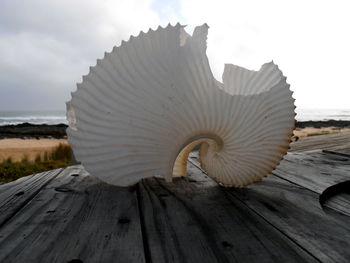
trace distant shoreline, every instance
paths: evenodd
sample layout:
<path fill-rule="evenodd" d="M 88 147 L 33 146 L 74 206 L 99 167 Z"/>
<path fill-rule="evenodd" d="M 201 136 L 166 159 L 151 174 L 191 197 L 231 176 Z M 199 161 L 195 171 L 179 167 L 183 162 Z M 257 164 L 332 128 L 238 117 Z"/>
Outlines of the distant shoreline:
<path fill-rule="evenodd" d="M 58 124 L 50 125 L 46 124 L 42 124 L 20 123 L 22 124 L 0 126 L 0 139 L 14 138 L 27 139 L 25 138 L 31 139 L 50 138 L 61 139 L 65 139 L 67 135 L 66 134 L 66 128 L 69 127 L 65 124 Z"/>
<path fill-rule="evenodd" d="M 331 127 L 342 128 L 350 128 L 350 121 L 346 120 L 347 121 L 341 120 L 329 120 L 325 121 L 297 121 L 296 124 L 296 128 L 304 128 L 308 127 L 319 128 Z"/>
<path fill-rule="evenodd" d="M 40 124 L 22 123 L 23 124 L 12 125 L 8 125 L 0 126 L 0 139 L 11 138 L 32 139 L 49 138 L 64 139 L 67 137 L 66 132 L 67 125 L 62 123 L 53 125 L 44 124 Z M 309 127 L 316 128 L 324 128 L 328 127 L 343 128 L 350 128 L 350 121 L 334 120 L 330 120 L 326 121 L 296 121 L 296 128 L 305 128 Z"/>

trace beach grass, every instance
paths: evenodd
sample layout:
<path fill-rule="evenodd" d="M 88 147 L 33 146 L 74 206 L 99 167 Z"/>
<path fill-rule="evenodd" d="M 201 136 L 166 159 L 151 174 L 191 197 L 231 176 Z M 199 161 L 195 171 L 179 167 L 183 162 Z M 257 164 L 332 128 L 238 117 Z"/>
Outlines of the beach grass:
<path fill-rule="evenodd" d="M 43 158 L 39 153 L 36 157 L 34 161 L 29 161 L 28 156 L 24 156 L 19 162 L 14 162 L 11 157 L 8 158 L 0 163 L 0 183 L 6 183 L 15 180 L 21 177 L 54 169 L 59 168 L 66 167 L 71 165 L 71 146 L 64 144 L 60 144 L 49 152 L 45 152 Z"/>
<path fill-rule="evenodd" d="M 322 132 L 311 133 L 307 135 L 308 137 L 311 136 L 316 136 L 329 134 L 332 132 L 326 131 L 320 131 Z"/>

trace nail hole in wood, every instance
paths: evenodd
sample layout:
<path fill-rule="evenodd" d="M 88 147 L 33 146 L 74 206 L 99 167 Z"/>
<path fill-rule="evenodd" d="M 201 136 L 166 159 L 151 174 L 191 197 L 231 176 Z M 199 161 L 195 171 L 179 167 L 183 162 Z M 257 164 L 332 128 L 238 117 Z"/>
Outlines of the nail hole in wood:
<path fill-rule="evenodd" d="M 24 194 L 24 192 L 22 191 L 19 192 L 14 195 L 16 196 L 20 196 Z"/>
<path fill-rule="evenodd" d="M 233 245 L 226 241 L 222 241 L 221 243 L 224 248 L 232 248 L 233 246 Z"/>
<path fill-rule="evenodd" d="M 73 259 L 67 262 L 68 263 L 83 263 L 83 261 L 79 259 Z"/>
<path fill-rule="evenodd" d="M 118 223 L 123 224 L 125 224 L 130 223 L 130 219 L 125 217 L 122 217 L 118 219 Z"/>
<path fill-rule="evenodd" d="M 80 175 L 76 173 L 75 174 L 71 174 L 71 176 L 76 177 Z"/>
<path fill-rule="evenodd" d="M 276 208 L 269 204 L 265 202 L 262 202 L 263 205 L 271 211 L 273 212 L 277 212 L 278 210 Z"/>
<path fill-rule="evenodd" d="M 54 213 L 56 211 L 54 210 L 49 210 L 45 213 Z"/>
<path fill-rule="evenodd" d="M 68 188 L 62 187 L 56 187 L 55 190 L 59 192 L 71 192 L 72 190 Z"/>
<path fill-rule="evenodd" d="M 129 186 L 128 188 L 129 192 L 133 192 L 136 191 L 137 187 L 137 185 L 132 185 L 134 186 Z"/>

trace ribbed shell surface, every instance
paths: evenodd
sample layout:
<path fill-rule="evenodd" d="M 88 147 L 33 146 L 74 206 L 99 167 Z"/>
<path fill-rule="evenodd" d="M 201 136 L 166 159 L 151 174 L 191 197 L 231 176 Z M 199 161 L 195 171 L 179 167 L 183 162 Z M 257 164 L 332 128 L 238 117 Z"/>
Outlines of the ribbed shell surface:
<path fill-rule="evenodd" d="M 225 65 L 222 84 L 213 77 L 206 54 L 207 25 L 196 27 L 192 36 L 186 33 L 183 26 L 178 24 L 143 33 L 116 47 L 96 64 L 83 79 L 67 104 L 67 117 L 69 124 L 67 131 L 69 142 L 77 159 L 81 161 L 87 171 L 108 183 L 120 186 L 132 185 L 143 178 L 154 176 L 162 176 L 171 181 L 173 174 L 185 175 L 188 152 L 196 142 L 201 143 L 200 152 L 201 165 L 210 177 L 225 186 L 243 186 L 258 180 L 270 173 L 279 163 L 287 151 L 295 124 L 294 99 L 284 76 L 273 62 L 264 64 L 259 71 L 252 71 L 229 64 Z"/>

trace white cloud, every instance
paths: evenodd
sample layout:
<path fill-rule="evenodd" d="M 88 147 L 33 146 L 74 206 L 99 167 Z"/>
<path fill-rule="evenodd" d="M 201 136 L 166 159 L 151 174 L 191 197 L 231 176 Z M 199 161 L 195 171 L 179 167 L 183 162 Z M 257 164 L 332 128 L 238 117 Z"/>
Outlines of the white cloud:
<path fill-rule="evenodd" d="M 188 31 L 205 22 L 210 26 L 207 51 L 214 74 L 219 80 L 225 63 L 232 63 L 252 69 L 259 69 L 260 65 L 273 59 L 280 67 L 286 75 L 297 100 L 297 106 L 305 108 L 349 108 L 350 88 L 347 80 L 350 57 L 350 37 L 349 33 L 350 18 L 347 14 L 350 6 L 347 1 L 337 0 L 331 2 L 322 0 L 296 1 L 268 0 L 218 0 L 214 1 L 192 0 L 120 0 L 116 1 L 108 0 L 57 0 L 53 1 L 41 0 L 3 0 L 0 9 L 0 110 L 35 108 L 64 108 L 64 102 L 70 98 L 70 91 L 75 90 L 75 83 L 81 82 L 81 76 L 87 73 L 90 66 L 96 64 L 96 59 L 103 57 L 104 51 L 110 51 L 114 45 L 119 45 L 122 40 L 127 40 L 131 34 L 136 36 L 140 30 L 147 31 L 149 27 L 156 28 L 158 24 L 165 25 L 169 22 L 187 24 Z"/>
<path fill-rule="evenodd" d="M 350 85 L 348 81 L 348 64 L 350 60 L 350 37 L 349 33 L 350 17 L 348 13 L 350 5 L 348 1 L 291 1 L 271 0 L 267 1 L 253 0 L 240 1 L 236 0 L 220 1 L 182 0 L 182 15 L 190 26 L 201 24 L 205 22 L 210 26 L 207 52 L 213 71 L 217 78 L 221 78 L 224 63 L 232 63 L 252 69 L 259 69 L 261 64 L 273 60 L 277 63 L 288 78 L 292 90 L 295 90 L 296 105 L 303 108 L 350 108 Z"/>
<path fill-rule="evenodd" d="M 147 0 L 143 1 L 130 0 L 118 1 L 67 0 L 51 1 L 42 0 L 22 1 L 9 0 L 3 2 L 0 11 L 0 48 L 1 52 L 0 59 L 0 109 L 53 108 L 64 108 L 64 102 L 70 98 L 70 91 L 75 90 L 75 83 L 81 81 L 81 76 L 87 73 L 90 66 L 95 65 L 96 59 L 103 57 L 104 51 L 110 51 L 114 45 L 119 45 L 122 39 L 127 40 L 131 34 L 136 35 L 141 30 L 146 30 L 150 27 L 155 28 L 161 22 L 157 14 L 151 7 L 151 2 Z M 29 100 L 28 96 L 34 97 Z"/>

